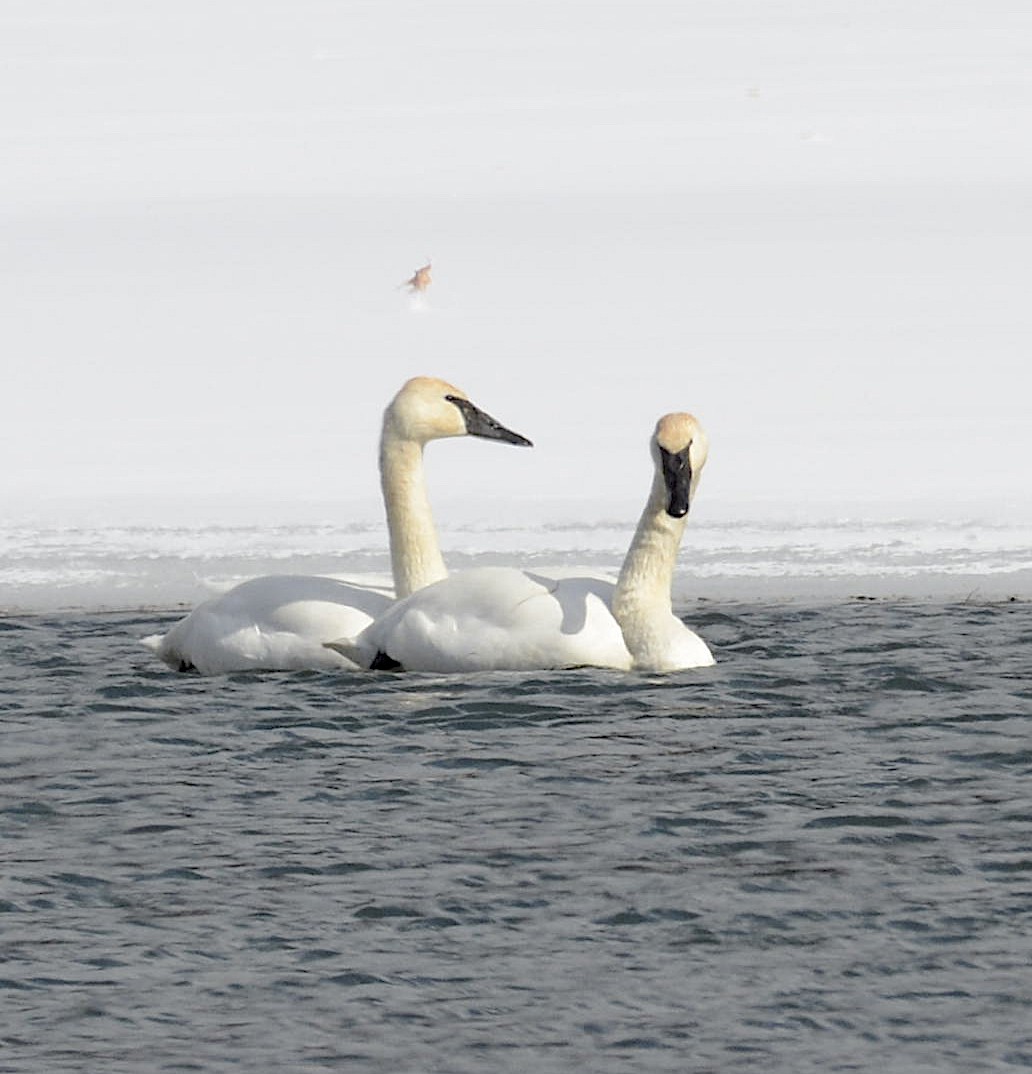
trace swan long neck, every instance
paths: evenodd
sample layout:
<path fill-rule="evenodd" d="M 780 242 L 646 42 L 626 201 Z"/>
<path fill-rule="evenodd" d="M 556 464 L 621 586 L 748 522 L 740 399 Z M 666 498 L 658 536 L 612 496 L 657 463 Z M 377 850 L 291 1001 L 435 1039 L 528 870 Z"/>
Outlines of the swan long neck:
<path fill-rule="evenodd" d="M 400 599 L 447 576 L 427 492 L 423 459 L 423 445 L 418 442 L 397 437 L 385 426 L 380 449 L 381 482 L 388 526 L 392 568 L 396 597 Z"/>
<path fill-rule="evenodd" d="M 687 518 L 674 519 L 665 511 L 665 487 L 661 476 L 657 474 L 651 492 L 622 566 L 614 593 L 612 607 L 613 613 L 623 632 L 626 646 L 636 660 L 655 643 L 659 634 L 667 629 L 672 611 L 671 590 L 678 552 Z"/>

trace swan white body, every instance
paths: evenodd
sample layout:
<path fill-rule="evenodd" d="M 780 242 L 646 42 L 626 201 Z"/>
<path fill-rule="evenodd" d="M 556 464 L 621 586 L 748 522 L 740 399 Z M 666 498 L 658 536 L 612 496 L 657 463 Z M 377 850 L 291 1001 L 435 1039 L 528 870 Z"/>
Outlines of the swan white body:
<path fill-rule="evenodd" d="M 587 577 L 557 578 L 506 567 L 483 567 L 463 571 L 392 606 L 356 638 L 353 652 L 347 643 L 334 643 L 335 651 L 348 652 L 365 667 L 390 668 L 396 663 L 406 670 L 449 672 L 496 670 L 528 670 L 596 665 L 628 669 L 633 665 L 620 629 L 610 610 L 614 583 Z"/>
<path fill-rule="evenodd" d="M 165 634 L 142 639 L 165 662 L 177 670 L 196 670 L 206 675 L 253 669 L 291 670 L 354 667 L 353 663 L 323 644 L 346 624 L 359 631 L 388 609 L 393 601 L 391 593 L 319 576 L 279 575 L 250 579 L 201 604 Z"/>
<path fill-rule="evenodd" d="M 385 591 L 318 576 L 278 575 L 251 579 L 198 606 L 166 634 L 142 639 L 170 667 L 210 674 L 241 670 L 289 670 L 356 666 L 324 643 L 341 636 L 354 636 L 390 607 L 392 596 Z M 403 597 L 447 576 L 426 491 L 422 449 L 429 440 L 468 435 L 528 446 L 530 441 L 507 429 L 472 404 L 461 390 L 436 378 L 416 377 L 406 383 L 385 410 L 380 448 L 380 472 L 388 526 L 395 594 Z"/>
<path fill-rule="evenodd" d="M 512 568 L 475 568 L 433 584 L 396 603 L 354 638 L 341 638 L 330 646 L 367 668 L 442 672 L 554 669 L 581 666 L 667 671 L 711 665 L 715 662 L 705 642 L 671 612 L 671 584 L 686 517 L 708 449 L 705 433 L 690 414 L 671 414 L 661 419 L 652 440 L 655 474 L 649 498 L 616 584 L 592 578 L 552 578 Z"/>

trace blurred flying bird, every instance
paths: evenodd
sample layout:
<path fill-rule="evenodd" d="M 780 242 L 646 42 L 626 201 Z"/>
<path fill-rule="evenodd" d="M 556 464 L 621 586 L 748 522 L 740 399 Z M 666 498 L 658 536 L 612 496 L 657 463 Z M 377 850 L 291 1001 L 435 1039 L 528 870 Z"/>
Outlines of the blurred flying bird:
<path fill-rule="evenodd" d="M 431 263 L 429 259 L 424 266 L 417 268 L 411 278 L 406 281 L 400 286 L 406 286 L 412 291 L 418 293 L 423 293 L 428 289 L 432 281 L 431 272 Z"/>

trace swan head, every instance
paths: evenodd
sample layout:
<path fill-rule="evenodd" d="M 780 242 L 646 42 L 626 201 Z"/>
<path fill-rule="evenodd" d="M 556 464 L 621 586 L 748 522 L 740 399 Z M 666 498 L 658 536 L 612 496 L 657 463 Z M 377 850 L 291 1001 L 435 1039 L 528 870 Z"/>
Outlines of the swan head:
<path fill-rule="evenodd" d="M 695 417 L 683 412 L 664 415 L 658 422 L 652 440 L 652 450 L 657 472 L 657 478 L 662 490 L 665 512 L 674 519 L 686 517 L 708 454 L 708 437 Z"/>
<path fill-rule="evenodd" d="M 407 381 L 389 404 L 384 416 L 384 430 L 399 438 L 425 445 L 429 440 L 468 435 L 523 446 L 533 446 L 530 440 L 509 429 L 471 402 L 465 392 L 444 380 L 420 375 Z"/>

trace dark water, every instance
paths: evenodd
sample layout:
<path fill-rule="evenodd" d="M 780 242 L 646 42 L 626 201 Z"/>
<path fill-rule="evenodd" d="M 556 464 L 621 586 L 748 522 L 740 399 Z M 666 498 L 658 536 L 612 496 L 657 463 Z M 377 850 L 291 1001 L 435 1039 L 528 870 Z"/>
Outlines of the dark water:
<path fill-rule="evenodd" d="M 757 1071 L 991 1071 L 1032 1065 L 1032 604 L 841 603 L 829 606 L 707 605 L 693 618 L 718 654 L 718 668 L 666 677 L 598 672 L 457 678 L 300 673 L 204 679 L 168 672 L 133 641 L 172 620 L 155 614 L 0 619 L 0 826 L 4 867 L 0 904 L 0 1071 L 496 1072 Z"/>

